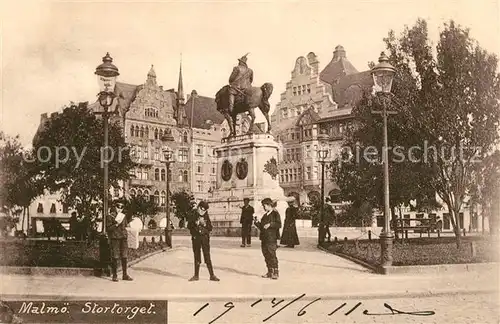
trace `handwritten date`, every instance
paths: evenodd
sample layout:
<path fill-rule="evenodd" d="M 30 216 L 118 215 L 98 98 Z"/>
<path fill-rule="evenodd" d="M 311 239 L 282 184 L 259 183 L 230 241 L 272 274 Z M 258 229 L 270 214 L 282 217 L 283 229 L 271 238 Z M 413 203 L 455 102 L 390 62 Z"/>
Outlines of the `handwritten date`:
<path fill-rule="evenodd" d="M 362 313 L 363 315 L 372 316 L 383 316 L 387 315 L 391 316 L 398 315 L 423 316 L 430 316 L 435 315 L 435 311 L 402 311 L 395 308 L 387 303 L 382 304 L 389 311 L 384 313 L 373 313 L 365 309 Z M 263 319 L 262 322 L 266 322 L 293 304 L 304 298 L 307 294 L 303 294 L 282 305 L 286 301 L 282 299 L 273 298 L 270 303 L 272 309 L 276 308 L 278 309 Z M 359 308 L 362 304 L 362 302 L 358 302 L 354 305 L 348 306 L 348 303 L 345 302 L 339 305 L 338 305 L 331 311 L 326 316 L 332 316 L 336 314 L 341 314 L 341 310 L 344 311 L 344 316 L 349 316 Z M 224 304 L 224 310 L 216 317 L 209 322 L 209 324 L 215 323 L 219 319 L 235 308 L 235 304 L 231 301 Z M 303 316 L 307 313 L 306 309 L 311 305 L 321 300 L 321 298 L 317 298 L 305 304 L 298 312 L 297 315 L 299 317 Z M 211 304 L 207 302 L 192 315 L 196 316 Z M 256 307 L 264 300 L 260 299 L 251 303 L 250 307 Z M 279 305 L 282 307 L 278 308 Z"/>

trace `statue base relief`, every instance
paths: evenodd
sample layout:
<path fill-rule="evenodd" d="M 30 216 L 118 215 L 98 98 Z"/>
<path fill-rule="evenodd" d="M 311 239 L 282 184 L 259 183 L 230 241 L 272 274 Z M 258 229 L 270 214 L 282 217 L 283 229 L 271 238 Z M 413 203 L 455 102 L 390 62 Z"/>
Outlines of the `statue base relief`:
<path fill-rule="evenodd" d="M 214 227 L 240 227 L 241 208 L 243 204 L 243 199 L 248 198 L 255 211 L 255 215 L 259 220 L 264 213 L 261 203 L 262 198 L 270 198 L 277 202 L 277 210 L 280 214 L 283 223 L 287 205 L 283 189 L 279 186 L 277 165 L 278 157 L 278 144 L 270 134 L 247 134 L 223 139 L 221 145 L 215 148 L 217 156 L 217 184 L 211 195 L 207 200 L 210 206 L 209 212 Z"/>

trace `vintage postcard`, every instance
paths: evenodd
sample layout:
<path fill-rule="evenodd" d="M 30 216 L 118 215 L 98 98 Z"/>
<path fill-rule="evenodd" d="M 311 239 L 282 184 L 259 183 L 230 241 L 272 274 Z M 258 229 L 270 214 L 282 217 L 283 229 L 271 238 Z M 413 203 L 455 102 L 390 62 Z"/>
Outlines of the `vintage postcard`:
<path fill-rule="evenodd" d="M 447 0 L 297 1 L 6 1 L 1 1 L 0 252 L 0 323 L 385 323 L 500 323 L 499 281 L 500 189 L 500 22 L 498 1 Z"/>

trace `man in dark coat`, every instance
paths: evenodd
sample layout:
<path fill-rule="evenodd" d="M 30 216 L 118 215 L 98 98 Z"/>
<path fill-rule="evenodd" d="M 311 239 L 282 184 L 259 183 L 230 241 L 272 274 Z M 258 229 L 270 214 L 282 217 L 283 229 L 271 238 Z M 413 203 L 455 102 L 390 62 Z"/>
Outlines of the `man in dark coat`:
<path fill-rule="evenodd" d="M 212 225 L 208 213 L 209 206 L 207 202 L 201 201 L 196 209 L 192 211 L 188 217 L 188 228 L 190 231 L 192 239 L 192 247 L 194 255 L 194 276 L 188 280 L 191 281 L 195 281 L 199 280 L 199 271 L 201 263 L 201 252 L 202 250 L 205 263 L 209 272 L 211 281 L 221 281 L 214 273 L 210 255 L 210 233 L 212 230 Z"/>
<path fill-rule="evenodd" d="M 122 280 L 131 281 L 133 280 L 127 273 L 128 242 L 127 241 L 127 232 L 126 228 L 130 220 L 122 211 L 122 206 L 118 204 L 117 208 L 112 208 L 106 219 L 106 226 L 108 237 L 110 241 L 111 255 L 112 280 L 118 282 L 117 273 L 118 260 L 121 259 L 122 271 Z"/>
<path fill-rule="evenodd" d="M 251 246 L 251 230 L 253 221 L 254 209 L 253 207 L 249 205 L 249 198 L 244 198 L 243 203 L 244 201 L 244 207 L 243 205 L 240 220 L 240 224 L 242 224 L 242 242 L 241 247 L 245 247 L 246 245 Z"/>
<path fill-rule="evenodd" d="M 249 88 L 251 88 L 253 80 L 253 70 L 247 67 L 247 62 L 248 53 L 238 60 L 239 62 L 238 66 L 234 67 L 229 79 L 229 111 L 232 111 L 234 106 L 235 96 L 238 96 L 244 100 L 246 91 Z"/>
<path fill-rule="evenodd" d="M 254 223 L 260 231 L 261 248 L 265 261 L 268 270 L 266 274 L 261 277 L 265 278 L 278 279 L 279 276 L 278 261 L 276 254 L 278 237 L 281 226 L 281 221 L 279 213 L 273 208 L 274 202 L 269 198 L 264 198 L 261 203 L 266 212 L 259 222 L 256 218 Z"/>
<path fill-rule="evenodd" d="M 300 244 L 297 232 L 295 221 L 297 218 L 298 209 L 295 205 L 295 197 L 287 197 L 287 201 L 289 206 L 286 210 L 285 215 L 285 219 L 280 244 L 289 247 L 294 248 L 294 246 Z"/>

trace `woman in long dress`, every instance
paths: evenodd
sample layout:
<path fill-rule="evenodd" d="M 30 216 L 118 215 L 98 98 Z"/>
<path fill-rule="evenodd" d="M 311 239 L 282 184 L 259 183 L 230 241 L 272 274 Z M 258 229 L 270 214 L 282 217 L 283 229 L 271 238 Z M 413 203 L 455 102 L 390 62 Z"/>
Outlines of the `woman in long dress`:
<path fill-rule="evenodd" d="M 298 212 L 298 208 L 296 206 L 296 202 L 294 197 L 289 197 L 287 200 L 289 206 L 286 210 L 285 215 L 285 219 L 280 244 L 292 248 L 296 245 L 300 244 L 297 232 L 295 221 L 297 217 Z"/>

